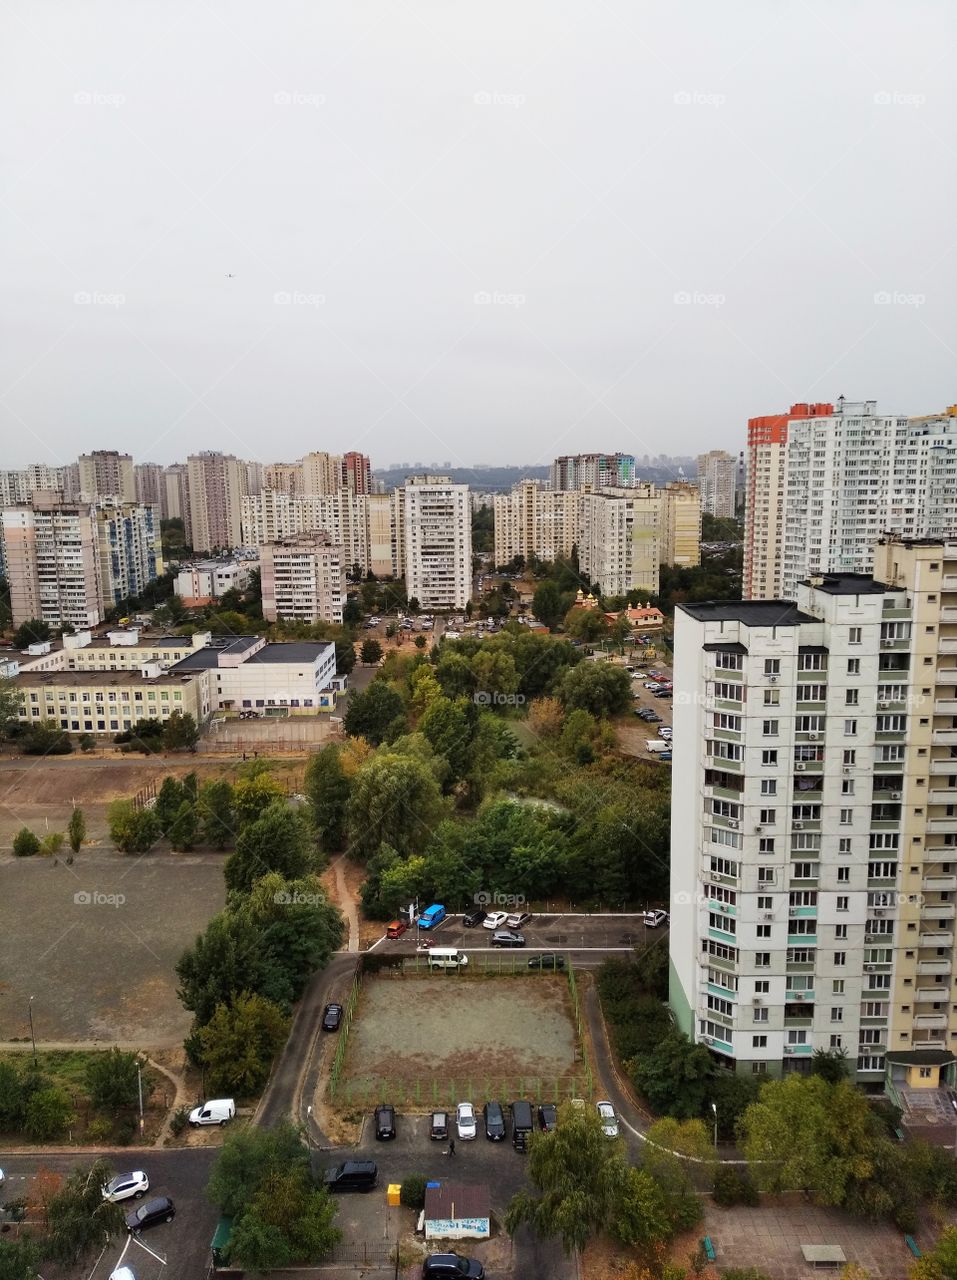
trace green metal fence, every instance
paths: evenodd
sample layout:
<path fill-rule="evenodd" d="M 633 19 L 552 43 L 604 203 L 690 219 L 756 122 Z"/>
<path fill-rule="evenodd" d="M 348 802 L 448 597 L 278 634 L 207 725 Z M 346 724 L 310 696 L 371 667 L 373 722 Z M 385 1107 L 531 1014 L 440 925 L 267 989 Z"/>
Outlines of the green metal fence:
<path fill-rule="evenodd" d="M 393 1105 L 420 1108 L 424 1110 L 453 1110 L 458 1102 L 470 1101 L 479 1109 L 485 1101 L 495 1099 L 505 1104 L 522 1097 L 536 1103 L 562 1103 L 574 1098 L 591 1097 L 591 1082 L 584 1074 L 570 1077 L 550 1079 L 531 1077 L 476 1077 L 465 1079 L 437 1079 L 433 1077 L 381 1078 L 370 1080 L 342 1082 L 335 1091 L 334 1102 L 356 1109 L 372 1110 L 379 1102 L 387 1101 Z"/>
<path fill-rule="evenodd" d="M 343 1010 L 343 1017 L 335 1054 L 330 1068 L 329 1081 L 329 1094 L 331 1098 L 336 1098 L 343 1064 L 345 1057 L 351 1025 L 360 993 L 362 980 L 361 972 L 358 968 Z"/>

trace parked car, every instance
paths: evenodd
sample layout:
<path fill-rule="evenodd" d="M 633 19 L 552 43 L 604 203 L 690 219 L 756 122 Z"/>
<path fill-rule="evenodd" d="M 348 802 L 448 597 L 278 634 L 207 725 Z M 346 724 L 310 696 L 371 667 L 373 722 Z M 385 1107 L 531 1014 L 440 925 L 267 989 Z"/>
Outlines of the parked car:
<path fill-rule="evenodd" d="M 486 913 L 482 908 L 477 908 L 463 915 L 463 923 L 464 927 L 471 928 L 475 927 L 483 923 L 486 918 Z"/>
<path fill-rule="evenodd" d="M 649 713 L 646 718 L 649 723 L 662 724 L 662 717 L 656 712 L 650 709 L 649 708 Z"/>
<path fill-rule="evenodd" d="M 189 1124 L 194 1127 L 217 1124 L 224 1125 L 235 1116 L 235 1104 L 233 1099 L 217 1099 L 204 1102 L 192 1110 L 189 1116 Z"/>
<path fill-rule="evenodd" d="M 673 733 L 672 728 L 666 725 L 660 725 L 657 731 L 659 738 L 668 739 L 672 737 Z"/>
<path fill-rule="evenodd" d="M 506 924 L 509 929 L 520 929 L 532 920 L 531 913 L 527 912 L 521 912 L 512 914 L 507 917 Z"/>
<path fill-rule="evenodd" d="M 619 1125 L 612 1104 L 606 1100 L 596 1102 L 596 1107 L 601 1120 L 602 1130 L 606 1137 L 613 1138 L 619 1136 Z"/>
<path fill-rule="evenodd" d="M 528 963 L 528 969 L 557 970 L 564 970 L 566 961 L 563 956 L 552 953 L 544 953 L 539 955 L 531 957 Z"/>
<path fill-rule="evenodd" d="M 396 1123 L 395 1108 L 390 1104 L 379 1104 L 375 1110 L 375 1125 L 376 1139 L 382 1141 L 395 1139 L 396 1135 Z"/>
<path fill-rule="evenodd" d="M 486 1138 L 490 1141 L 502 1141 L 506 1136 L 506 1127 L 503 1109 L 498 1102 L 490 1101 L 483 1107 L 483 1114 Z"/>
<path fill-rule="evenodd" d="M 360 1191 L 367 1192 L 374 1189 L 378 1180 L 378 1171 L 376 1163 L 372 1161 L 348 1160 L 338 1165 L 327 1168 L 324 1175 L 324 1184 L 329 1191 L 338 1192 Z"/>
<path fill-rule="evenodd" d="M 503 911 L 495 911 L 487 914 L 483 922 L 483 927 L 490 930 L 496 930 L 502 927 L 506 922 L 508 918 L 508 913 Z"/>
<path fill-rule="evenodd" d="M 104 1200 L 111 1202 L 117 1202 L 130 1198 L 141 1198 L 149 1189 L 149 1180 L 147 1174 L 141 1170 L 117 1175 L 101 1188 Z"/>
<path fill-rule="evenodd" d="M 502 930 L 494 933 L 491 939 L 491 945 L 501 947 L 525 947 L 525 937 L 523 934 L 506 930 Z"/>
<path fill-rule="evenodd" d="M 538 1120 L 539 1128 L 544 1132 L 552 1132 L 557 1126 L 557 1109 L 555 1105 L 549 1104 L 544 1104 L 538 1106 Z"/>
<path fill-rule="evenodd" d="M 175 1214 L 175 1208 L 173 1202 L 169 1197 L 161 1196 L 146 1201 L 128 1214 L 125 1220 L 127 1228 L 131 1233 L 136 1233 L 162 1222 L 171 1222 Z"/>
<path fill-rule="evenodd" d="M 422 1272 L 422 1280 L 484 1280 L 485 1274 L 484 1268 L 480 1262 L 455 1253 L 441 1253 L 428 1256 L 423 1263 Z"/>
<path fill-rule="evenodd" d="M 431 1114 L 430 1127 L 430 1131 L 429 1135 L 431 1140 L 446 1140 L 449 1135 L 449 1118 L 448 1113 L 441 1111 L 436 1111 Z"/>
<path fill-rule="evenodd" d="M 337 1003 L 329 1003 L 324 1008 L 322 1020 L 322 1027 L 324 1031 L 332 1032 L 338 1030 L 341 1024 L 343 1010 L 341 1005 Z"/>
<path fill-rule="evenodd" d="M 645 912 L 644 916 L 644 923 L 647 928 L 656 928 L 668 921 L 668 911 L 661 909 L 656 909 Z"/>
<path fill-rule="evenodd" d="M 655 697 L 661 699 L 673 697 L 673 689 L 669 687 L 670 688 L 659 688 L 654 694 Z"/>
<path fill-rule="evenodd" d="M 477 1133 L 477 1122 L 474 1107 L 470 1102 L 460 1102 L 456 1108 L 456 1125 L 457 1135 L 460 1140 L 471 1140 L 475 1138 Z"/>

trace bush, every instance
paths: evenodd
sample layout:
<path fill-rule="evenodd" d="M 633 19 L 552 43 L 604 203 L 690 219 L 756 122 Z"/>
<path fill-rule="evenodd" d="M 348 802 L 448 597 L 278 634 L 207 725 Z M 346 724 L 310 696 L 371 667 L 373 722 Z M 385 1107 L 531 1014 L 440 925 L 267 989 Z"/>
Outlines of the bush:
<path fill-rule="evenodd" d="M 715 1203 L 722 1207 L 729 1207 L 740 1204 L 750 1207 L 757 1207 L 759 1203 L 759 1195 L 747 1173 L 729 1165 L 722 1165 L 714 1172 L 713 1193 Z"/>
<path fill-rule="evenodd" d="M 103 1117 L 97 1117 L 88 1124 L 86 1132 L 86 1136 L 89 1141 L 96 1142 L 105 1141 L 112 1137 L 113 1126 L 111 1121 Z"/>
<path fill-rule="evenodd" d="M 25 826 L 17 834 L 14 839 L 12 849 L 14 856 L 19 857 L 35 856 L 40 850 L 40 842 L 36 835 Z"/>
<path fill-rule="evenodd" d="M 186 1106 L 182 1106 L 175 1111 L 170 1121 L 170 1130 L 173 1136 L 180 1136 L 187 1128 L 189 1121 L 190 1108 Z"/>
<path fill-rule="evenodd" d="M 400 1189 L 400 1202 L 403 1206 L 418 1210 L 424 1209 L 427 1180 L 425 1176 L 418 1174 L 413 1174 L 408 1176 L 402 1181 Z"/>
<path fill-rule="evenodd" d="M 116 1127 L 116 1140 L 119 1145 L 129 1145 L 136 1137 L 138 1125 L 134 1117 L 128 1115 L 121 1118 Z"/>

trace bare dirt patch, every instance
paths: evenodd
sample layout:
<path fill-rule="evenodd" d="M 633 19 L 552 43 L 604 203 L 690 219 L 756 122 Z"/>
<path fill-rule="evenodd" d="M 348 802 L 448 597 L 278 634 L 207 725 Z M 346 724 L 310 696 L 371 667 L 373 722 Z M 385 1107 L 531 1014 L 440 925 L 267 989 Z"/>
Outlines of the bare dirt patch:
<path fill-rule="evenodd" d="M 461 975 L 451 978 L 434 974 L 420 977 L 383 977 L 366 979 L 351 1032 L 338 1100 L 343 1104 L 387 1088 L 392 1096 L 408 1098 L 426 1109 L 435 1102 L 471 1096 L 554 1095 L 584 1074 L 566 981 L 559 977 L 472 978 Z"/>

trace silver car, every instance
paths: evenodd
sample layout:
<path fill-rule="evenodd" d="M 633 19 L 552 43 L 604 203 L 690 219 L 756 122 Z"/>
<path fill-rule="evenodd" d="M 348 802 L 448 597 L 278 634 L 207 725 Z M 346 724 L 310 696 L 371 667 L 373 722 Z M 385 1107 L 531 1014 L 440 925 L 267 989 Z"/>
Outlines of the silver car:
<path fill-rule="evenodd" d="M 602 1131 L 606 1137 L 615 1138 L 619 1136 L 619 1127 L 617 1118 L 612 1105 L 609 1101 L 603 1100 L 596 1103 L 596 1107 L 601 1121 Z"/>

